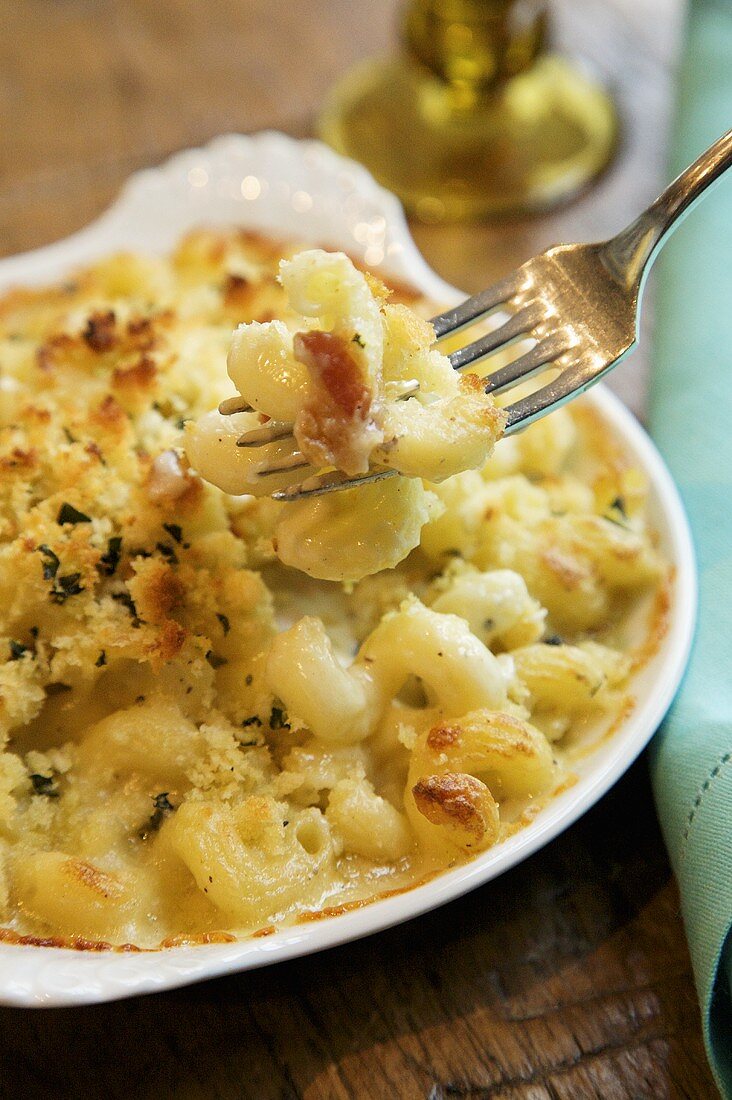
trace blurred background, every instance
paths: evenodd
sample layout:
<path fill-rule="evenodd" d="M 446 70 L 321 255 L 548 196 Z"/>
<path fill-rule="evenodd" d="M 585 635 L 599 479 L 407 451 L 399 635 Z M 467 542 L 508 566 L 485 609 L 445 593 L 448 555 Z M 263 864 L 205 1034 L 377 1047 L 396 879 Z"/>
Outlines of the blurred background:
<path fill-rule="evenodd" d="M 297 136 L 312 135 L 326 95 L 354 65 L 369 57 L 395 52 L 403 5 L 394 0 L 315 0 L 301 5 L 260 0 L 2 0 L 0 14 L 0 254 L 32 248 L 63 236 L 88 222 L 107 205 L 131 170 L 155 163 L 177 149 L 201 143 L 222 132 L 279 128 Z M 547 245 L 613 233 L 654 196 L 664 177 L 673 74 L 683 18 L 683 0 L 552 0 L 551 39 L 559 49 L 581 58 L 612 91 L 621 117 L 620 145 L 609 169 L 587 193 L 553 214 L 497 221 L 484 225 L 434 226 L 415 224 L 414 235 L 430 263 L 450 282 L 468 291 L 476 291 Z M 645 357 L 643 352 L 613 375 L 613 384 L 637 412 L 643 409 Z"/>
<path fill-rule="evenodd" d="M 347 1100 L 352 1096 L 490 1100 L 637 1100 L 641 1097 L 704 1098 L 715 1095 L 704 1057 L 696 1000 L 676 889 L 657 825 L 645 763 L 641 762 L 590 813 L 536 857 L 461 901 L 368 940 L 289 964 L 168 994 L 94 1008 L 26 1013 L 0 1008 L 0 1096 L 208 1097 Z M 404 4 L 394 0 L 104 0 L 0 0 L 0 256 L 31 249 L 77 231 L 104 210 L 130 173 L 225 132 L 277 128 L 298 137 L 313 136 L 326 98 L 352 68 L 369 57 L 396 53 Z M 413 234 L 430 264 L 449 282 L 473 293 L 552 243 L 601 238 L 618 230 L 654 197 L 666 180 L 667 145 L 685 0 L 550 0 L 552 44 L 585 64 L 613 94 L 620 121 L 619 142 L 610 166 L 588 190 L 554 211 L 473 223 L 413 224 Z M 647 295 L 640 351 L 612 374 L 611 385 L 643 416 L 653 295 Z M 517 10 L 531 10 L 538 0 L 516 0 Z"/>

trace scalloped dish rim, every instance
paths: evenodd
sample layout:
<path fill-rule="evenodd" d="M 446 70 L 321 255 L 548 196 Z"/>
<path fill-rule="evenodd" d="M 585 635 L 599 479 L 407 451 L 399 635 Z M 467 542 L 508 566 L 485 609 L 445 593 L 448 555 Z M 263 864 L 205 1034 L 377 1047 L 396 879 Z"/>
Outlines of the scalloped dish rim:
<path fill-rule="evenodd" d="M 693 635 L 696 606 L 696 575 L 690 531 L 677 490 L 656 448 L 633 416 L 611 392 L 599 385 L 588 398 L 647 474 L 651 483 L 651 517 L 675 572 L 667 630 L 656 653 L 634 681 L 636 704 L 628 718 L 584 760 L 576 785 L 554 797 L 528 826 L 469 862 L 408 890 L 335 915 L 288 925 L 267 935 L 232 942 L 135 952 L 112 950 L 95 952 L 0 942 L 0 1004 L 24 1008 L 89 1004 L 160 991 L 301 956 L 373 933 L 418 916 L 489 881 L 537 851 L 575 821 L 612 787 L 645 747 L 668 709 L 685 669 Z M 463 297 L 431 271 L 412 241 L 399 200 L 376 184 L 366 170 L 322 145 L 269 131 L 254 135 L 225 135 L 203 148 L 180 152 L 160 166 L 133 174 L 115 203 L 92 224 L 66 239 L 28 253 L 0 260 L 0 292 L 19 284 L 52 282 L 66 271 L 120 247 L 166 252 L 186 230 L 201 224 L 237 224 L 277 235 L 340 248 L 446 304 Z"/>

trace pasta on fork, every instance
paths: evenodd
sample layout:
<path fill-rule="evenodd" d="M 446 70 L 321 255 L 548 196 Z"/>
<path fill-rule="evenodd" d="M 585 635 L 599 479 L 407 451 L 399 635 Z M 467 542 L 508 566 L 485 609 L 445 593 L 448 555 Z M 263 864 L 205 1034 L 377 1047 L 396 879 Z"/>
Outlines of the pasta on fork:
<path fill-rule="evenodd" d="M 418 545 L 420 532 L 436 504 L 420 481 L 436 483 L 485 463 L 503 427 L 503 414 L 473 374 L 458 376 L 445 356 L 433 348 L 432 326 L 403 305 L 388 303 L 389 291 L 380 281 L 359 271 L 345 254 L 310 249 L 280 263 L 280 279 L 292 308 L 300 314 L 304 329 L 293 334 L 281 320 L 244 323 L 233 334 L 227 369 L 246 410 L 232 414 L 213 412 L 189 427 L 186 452 L 202 477 L 229 493 L 262 496 L 289 485 L 298 473 L 333 469 L 357 476 L 375 466 L 402 475 L 390 481 L 348 490 L 344 500 L 303 500 L 284 509 L 277 536 L 277 553 L 285 563 L 325 580 L 354 580 L 396 564 Z"/>

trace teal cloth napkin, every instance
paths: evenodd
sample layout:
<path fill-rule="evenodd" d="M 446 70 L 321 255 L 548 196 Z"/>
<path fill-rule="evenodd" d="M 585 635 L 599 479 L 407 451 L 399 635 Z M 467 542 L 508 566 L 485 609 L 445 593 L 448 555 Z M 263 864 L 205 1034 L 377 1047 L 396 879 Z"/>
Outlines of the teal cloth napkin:
<path fill-rule="evenodd" d="M 680 692 L 650 751 L 651 772 L 660 820 L 680 889 L 683 913 L 701 1006 L 708 1056 L 723 1096 L 732 1098 L 732 567 L 732 180 L 727 176 L 685 222 L 659 259 L 655 348 L 650 414 L 651 431 L 681 490 L 690 520 L 698 558 L 700 589 L 699 621 L 691 661 Z M 672 145 L 674 175 L 732 125 L 732 0 L 701 0 L 691 5 L 680 83 L 679 109 Z"/>

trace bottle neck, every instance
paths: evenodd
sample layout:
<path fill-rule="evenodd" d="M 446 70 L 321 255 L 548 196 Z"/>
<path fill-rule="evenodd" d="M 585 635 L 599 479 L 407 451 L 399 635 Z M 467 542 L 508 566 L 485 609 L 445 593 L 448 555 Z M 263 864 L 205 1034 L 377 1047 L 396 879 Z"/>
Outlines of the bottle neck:
<path fill-rule="evenodd" d="M 408 0 L 404 28 L 407 52 L 454 90 L 467 106 L 470 101 L 492 91 L 504 81 L 530 67 L 545 42 L 548 0 Z"/>

